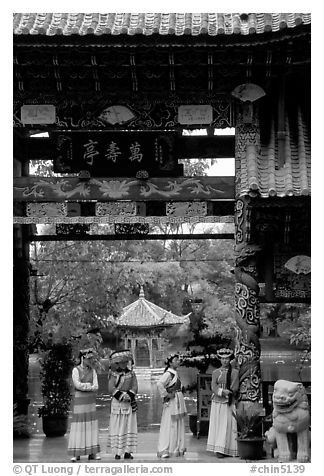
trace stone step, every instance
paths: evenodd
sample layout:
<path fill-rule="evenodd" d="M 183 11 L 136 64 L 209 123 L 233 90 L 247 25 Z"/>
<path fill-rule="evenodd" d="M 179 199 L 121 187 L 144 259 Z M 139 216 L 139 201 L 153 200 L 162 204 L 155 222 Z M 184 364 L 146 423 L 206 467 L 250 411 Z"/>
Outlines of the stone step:
<path fill-rule="evenodd" d="M 137 378 L 147 379 L 151 379 L 152 380 L 157 379 L 163 374 L 164 370 L 163 368 L 159 368 L 155 369 L 148 368 L 134 367 L 134 370 L 136 374 Z"/>

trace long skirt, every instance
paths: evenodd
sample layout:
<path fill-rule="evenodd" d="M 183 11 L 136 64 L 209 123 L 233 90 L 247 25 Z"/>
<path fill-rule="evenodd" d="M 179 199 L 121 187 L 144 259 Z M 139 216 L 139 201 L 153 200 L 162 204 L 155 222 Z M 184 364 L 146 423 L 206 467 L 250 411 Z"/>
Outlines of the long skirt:
<path fill-rule="evenodd" d="M 235 417 L 233 415 L 233 411 L 235 411 L 235 405 L 227 405 L 227 403 L 221 403 L 213 401 L 212 400 L 209 424 L 209 430 L 207 444 L 207 451 L 217 452 L 231 456 L 238 456 L 236 436 L 237 438 L 237 426 Z"/>
<path fill-rule="evenodd" d="M 125 453 L 132 453 L 136 452 L 137 444 L 137 412 L 131 412 L 127 414 L 120 413 L 116 414 L 111 413 L 110 418 L 109 430 L 108 439 L 108 446 L 112 454 L 121 456 Z"/>
<path fill-rule="evenodd" d="M 185 441 L 185 418 L 181 417 L 177 419 L 173 419 L 171 416 L 171 405 L 167 405 L 163 404 L 163 409 L 160 428 L 157 456 L 160 457 L 166 455 L 169 457 L 179 456 L 183 456 L 186 452 Z"/>
<path fill-rule="evenodd" d="M 68 446 L 68 455 L 77 456 L 95 454 L 100 453 L 98 430 L 98 421 L 96 415 L 96 394 L 93 392 L 80 391 L 76 390 L 75 394 L 71 425 Z"/>

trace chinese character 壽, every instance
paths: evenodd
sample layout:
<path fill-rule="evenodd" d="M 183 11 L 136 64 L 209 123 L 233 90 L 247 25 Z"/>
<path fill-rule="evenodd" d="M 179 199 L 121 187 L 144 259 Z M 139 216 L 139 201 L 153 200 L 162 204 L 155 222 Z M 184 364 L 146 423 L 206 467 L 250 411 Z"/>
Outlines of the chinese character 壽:
<path fill-rule="evenodd" d="M 116 163 L 117 157 L 122 154 L 121 153 L 119 148 L 115 142 L 113 141 L 111 141 L 111 142 L 108 148 L 107 147 L 107 152 L 105 155 L 106 159 L 111 160 L 115 163 Z"/>
<path fill-rule="evenodd" d="M 83 157 L 85 160 L 89 165 L 93 165 L 93 160 L 94 156 L 98 155 L 99 153 L 95 148 L 96 145 L 98 145 L 98 142 L 90 139 L 89 142 L 83 145 L 86 149 L 84 153 Z"/>
<path fill-rule="evenodd" d="M 134 161 L 136 160 L 139 162 L 141 162 L 143 155 L 140 150 L 140 145 L 137 141 L 133 144 L 131 144 L 130 149 L 131 155 L 129 158 L 130 161 Z"/>

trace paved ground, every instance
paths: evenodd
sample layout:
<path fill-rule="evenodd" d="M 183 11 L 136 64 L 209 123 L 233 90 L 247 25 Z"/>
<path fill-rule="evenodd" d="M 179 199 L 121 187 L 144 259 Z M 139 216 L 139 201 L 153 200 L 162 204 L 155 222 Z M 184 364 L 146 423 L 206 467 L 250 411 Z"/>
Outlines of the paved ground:
<path fill-rule="evenodd" d="M 68 434 L 63 437 L 49 438 L 42 434 L 40 434 L 28 439 L 14 439 L 13 448 L 13 462 L 40 463 L 38 462 L 51 463 L 65 463 L 69 462 L 69 457 L 67 454 Z M 241 463 L 245 461 L 239 458 L 227 458 L 219 459 L 213 454 L 206 451 L 206 447 L 207 437 L 201 437 L 198 439 L 190 433 L 186 434 L 187 448 L 187 452 L 185 456 L 180 458 L 171 458 L 165 461 L 175 462 L 196 463 L 205 462 L 210 463 L 214 462 L 219 463 Z M 162 461 L 156 455 L 158 436 L 158 432 L 140 432 L 138 436 L 138 447 L 137 452 L 134 456 L 133 462 L 158 462 Z M 115 461 L 113 456 L 107 452 L 107 433 L 101 432 L 99 438 L 100 440 L 102 463 L 111 462 Z M 263 462 L 276 461 L 272 459 L 264 459 Z M 84 457 L 80 460 L 86 462 L 88 458 Z"/>

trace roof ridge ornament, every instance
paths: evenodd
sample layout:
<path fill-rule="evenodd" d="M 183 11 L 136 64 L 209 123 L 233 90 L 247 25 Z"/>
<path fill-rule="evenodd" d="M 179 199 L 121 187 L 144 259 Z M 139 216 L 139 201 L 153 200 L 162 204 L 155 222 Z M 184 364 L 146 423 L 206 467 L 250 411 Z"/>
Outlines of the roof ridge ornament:
<path fill-rule="evenodd" d="M 140 288 L 139 298 L 141 299 L 145 299 L 144 288 L 143 290 L 143 286 L 141 283 Z"/>

